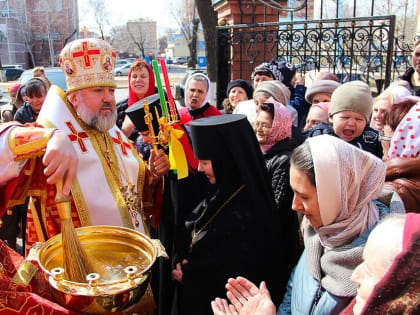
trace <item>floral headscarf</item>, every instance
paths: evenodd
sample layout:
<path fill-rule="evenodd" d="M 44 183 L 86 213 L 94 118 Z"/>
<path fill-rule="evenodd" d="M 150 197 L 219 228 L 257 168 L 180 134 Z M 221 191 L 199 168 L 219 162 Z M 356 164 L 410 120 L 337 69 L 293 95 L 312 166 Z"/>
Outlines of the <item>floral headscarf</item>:
<path fill-rule="evenodd" d="M 144 65 L 148 71 L 149 77 L 149 85 L 145 95 L 142 97 L 144 98 L 153 94 L 155 94 L 155 80 L 153 70 L 151 66 L 145 61 L 142 59 L 138 59 L 134 61 L 132 65 L 133 65 L 140 62 L 144 64 Z M 131 66 L 128 75 L 128 82 L 129 84 L 128 89 L 129 91 L 128 106 L 130 106 L 140 100 L 136 93 L 133 90 L 131 86 L 130 79 L 131 81 L 131 73 L 133 69 L 138 68 L 136 67 L 132 68 Z"/>
<path fill-rule="evenodd" d="M 420 103 L 413 106 L 400 122 L 397 127 L 392 138 L 388 155 L 389 159 L 397 157 L 404 158 L 415 158 L 420 156 Z"/>
<path fill-rule="evenodd" d="M 286 107 L 280 103 L 276 101 L 271 97 L 264 102 L 266 104 L 273 104 L 274 108 L 274 116 L 273 120 L 272 127 L 267 137 L 266 143 L 260 145 L 263 152 L 265 152 L 278 142 L 286 138 L 291 138 L 292 124 L 292 119 L 290 114 Z M 259 108 L 258 111 L 262 111 Z"/>

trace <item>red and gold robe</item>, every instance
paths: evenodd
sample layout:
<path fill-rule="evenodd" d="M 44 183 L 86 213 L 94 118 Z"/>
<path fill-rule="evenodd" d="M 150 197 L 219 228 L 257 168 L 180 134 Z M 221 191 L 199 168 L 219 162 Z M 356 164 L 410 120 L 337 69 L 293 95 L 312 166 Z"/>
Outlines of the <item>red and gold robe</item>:
<path fill-rule="evenodd" d="M 18 177 L 13 179 L 2 189 L 0 216 L 15 205 L 23 203 L 27 196 L 31 196 L 28 210 L 26 240 L 26 250 L 30 248 L 34 242 L 46 240 L 60 232 L 60 221 L 54 201 L 55 193 L 55 186 L 46 184 L 46 178 L 43 172 L 42 158 L 47 142 L 56 127 L 66 133 L 71 141 L 78 155 L 78 165 L 76 179 L 71 188 L 71 201 L 72 216 L 75 227 L 90 225 L 112 225 L 123 226 L 147 233 L 145 220 L 152 218 L 155 212 L 151 187 L 152 176 L 145 164 L 137 152 L 135 147 L 115 125 L 107 132 L 100 132 L 86 126 L 74 112 L 72 106 L 68 103 L 63 91 L 54 86 L 50 89 L 36 123 L 48 128 L 43 129 L 37 128 L 20 128 L 18 132 L 10 131 L 14 124 L 1 128 L 0 133 L 8 133 L 10 150 L 15 156 L 15 163 L 22 160 L 26 162 Z M 129 183 L 135 185 L 135 189 L 142 198 L 143 213 L 130 213 L 121 190 L 121 186 Z M 103 153 L 106 148 L 114 164 L 109 164 Z M 136 227 L 136 221 L 141 223 Z"/>

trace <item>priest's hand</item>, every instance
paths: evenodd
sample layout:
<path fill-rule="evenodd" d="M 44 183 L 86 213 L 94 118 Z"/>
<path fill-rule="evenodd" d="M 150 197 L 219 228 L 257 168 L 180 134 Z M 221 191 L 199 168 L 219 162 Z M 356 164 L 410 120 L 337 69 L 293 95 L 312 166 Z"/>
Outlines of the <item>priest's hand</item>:
<path fill-rule="evenodd" d="M 63 193 L 67 195 L 70 193 L 70 189 L 76 175 L 77 165 L 78 161 L 76 152 L 67 135 L 63 132 L 59 130 L 56 130 L 47 144 L 45 153 L 42 160 L 45 167 L 44 173 L 47 177 L 47 184 L 55 184 L 59 179 L 63 179 Z"/>
<path fill-rule="evenodd" d="M 183 272 L 182 271 L 182 265 L 189 263 L 188 262 L 185 258 L 182 262 L 182 264 L 181 263 L 177 263 L 176 265 L 176 269 L 172 270 L 172 278 L 181 283 L 182 281 Z"/>
<path fill-rule="evenodd" d="M 169 161 L 167 156 L 163 150 L 159 149 L 157 154 L 153 149 L 151 153 L 149 160 L 150 169 L 154 176 L 160 177 L 164 175 L 169 171 L 170 167 Z"/>

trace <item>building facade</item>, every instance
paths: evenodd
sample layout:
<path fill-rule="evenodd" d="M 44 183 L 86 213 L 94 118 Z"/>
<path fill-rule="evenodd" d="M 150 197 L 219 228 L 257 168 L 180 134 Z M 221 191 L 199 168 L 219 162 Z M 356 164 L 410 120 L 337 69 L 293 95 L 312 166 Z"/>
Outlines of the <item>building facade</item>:
<path fill-rule="evenodd" d="M 152 57 L 157 56 L 158 52 L 157 29 L 156 21 L 145 20 L 143 19 L 137 19 L 139 20 L 128 21 L 126 25 L 120 26 L 114 28 L 114 33 L 110 41 L 118 56 L 123 58 L 130 57 Z"/>
<path fill-rule="evenodd" d="M 0 0 L 0 56 L 2 64 L 19 64 L 26 68 L 30 68 L 37 65 L 50 66 L 54 66 L 58 65 L 58 55 L 66 43 L 78 37 L 79 21 L 77 0 Z"/>
<path fill-rule="evenodd" d="M 168 38 L 168 46 L 165 50 L 165 54 L 167 58 L 174 59 L 178 57 L 189 57 L 190 53 L 187 41 L 184 35 L 178 32 Z M 197 57 L 205 57 L 205 43 L 201 26 L 200 25 L 197 37 Z"/>

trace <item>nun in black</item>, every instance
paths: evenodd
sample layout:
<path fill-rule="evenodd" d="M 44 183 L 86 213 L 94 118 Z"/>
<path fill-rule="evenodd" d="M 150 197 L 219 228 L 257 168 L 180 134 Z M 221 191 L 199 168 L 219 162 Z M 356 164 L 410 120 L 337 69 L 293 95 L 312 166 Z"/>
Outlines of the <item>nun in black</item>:
<path fill-rule="evenodd" d="M 282 245 L 290 241 L 287 235 L 282 234 L 284 222 L 277 211 L 271 186 L 262 154 L 252 129 L 244 115 L 225 115 L 200 119 L 190 123 L 194 154 L 200 161 L 199 170 L 204 172 L 209 181 L 207 196 L 202 201 L 193 211 L 186 223 L 188 238 L 190 242 L 189 252 L 171 273 L 179 283 L 178 300 L 178 314 L 212 314 L 210 303 L 214 298 L 225 294 L 225 284 L 228 278 L 239 276 L 248 277 L 257 283 L 265 280 L 276 304 L 280 302 L 289 274 L 287 266 L 288 254 L 282 250 Z"/>
<path fill-rule="evenodd" d="M 188 245 L 185 239 L 185 218 L 187 211 L 191 212 L 195 205 L 202 199 L 205 194 L 205 183 L 206 179 L 203 174 L 196 172 L 190 169 L 188 178 L 178 180 L 177 176 L 173 171 L 169 171 L 164 178 L 164 186 L 161 210 L 160 214 L 155 213 L 154 217 L 156 220 L 154 226 L 148 226 L 151 237 L 159 239 L 169 255 L 169 259 L 159 258 L 152 268 L 151 286 L 158 309 L 157 314 L 162 315 L 171 314 L 173 307 L 173 301 L 176 283 L 172 277 L 171 272 L 177 262 L 179 256 L 184 257 L 186 252 L 188 252 Z M 145 111 L 143 103 L 145 100 L 148 104 L 152 120 L 151 120 L 154 133 L 158 135 L 160 129 L 156 112 L 161 116 L 162 112 L 158 93 L 154 94 L 136 102 L 125 111 L 141 134 L 137 140 L 150 140 L 149 127 L 145 122 Z M 143 158 L 147 160 L 151 149 L 152 151 L 151 141 L 147 141 L 141 142 L 137 141 L 136 145 Z"/>

